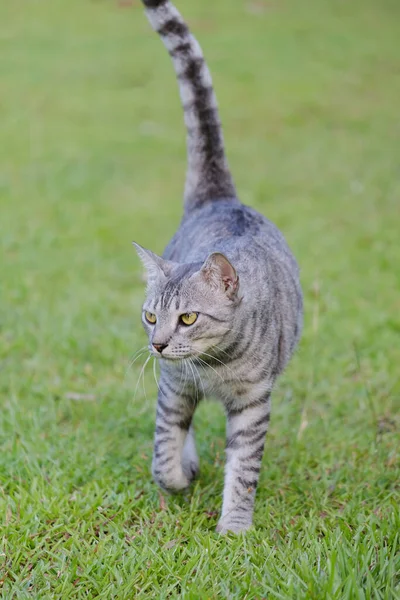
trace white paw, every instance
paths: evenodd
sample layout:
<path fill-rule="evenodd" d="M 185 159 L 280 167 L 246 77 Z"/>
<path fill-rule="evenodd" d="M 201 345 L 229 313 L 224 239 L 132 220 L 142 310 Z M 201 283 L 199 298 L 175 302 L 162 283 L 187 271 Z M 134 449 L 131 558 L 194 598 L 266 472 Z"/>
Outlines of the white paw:
<path fill-rule="evenodd" d="M 252 522 L 245 519 L 242 520 L 240 517 L 234 516 L 233 515 L 230 519 L 228 514 L 227 518 L 221 517 L 218 523 L 216 528 L 216 532 L 223 534 L 227 534 L 228 532 L 237 533 L 245 532 L 252 526 Z"/>
<path fill-rule="evenodd" d="M 163 472 L 153 467 L 153 477 L 156 483 L 163 489 L 168 492 L 173 493 L 179 492 L 184 490 L 190 486 L 190 480 L 179 466 L 172 470 L 167 472 Z"/>

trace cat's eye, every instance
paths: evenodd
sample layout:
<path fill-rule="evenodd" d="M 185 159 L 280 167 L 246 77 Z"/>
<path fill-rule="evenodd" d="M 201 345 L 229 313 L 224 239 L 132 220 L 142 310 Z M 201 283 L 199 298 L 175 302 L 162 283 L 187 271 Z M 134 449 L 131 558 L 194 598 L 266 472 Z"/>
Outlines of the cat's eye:
<path fill-rule="evenodd" d="M 157 320 L 156 316 L 152 313 L 148 311 L 145 311 L 145 317 L 147 322 L 151 324 L 155 324 Z"/>
<path fill-rule="evenodd" d="M 198 317 L 198 313 L 192 312 L 190 313 L 186 313 L 180 316 L 180 319 L 183 324 L 187 326 L 191 325 L 195 323 Z"/>

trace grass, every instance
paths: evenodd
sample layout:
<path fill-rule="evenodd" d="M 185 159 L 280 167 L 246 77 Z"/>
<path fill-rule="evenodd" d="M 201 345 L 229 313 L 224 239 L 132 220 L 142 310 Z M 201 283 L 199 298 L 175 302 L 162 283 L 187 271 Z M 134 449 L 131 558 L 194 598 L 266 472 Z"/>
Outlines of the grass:
<path fill-rule="evenodd" d="M 196 417 L 202 468 L 200 479 L 187 497 L 162 497 L 150 477 L 156 387 L 150 368 L 134 394 L 141 367 L 137 362 L 128 371 L 129 357 L 146 342 L 139 318 L 144 289 L 131 239 L 161 252 L 180 220 L 186 146 L 176 85 L 168 57 L 148 25 L 137 2 L 39 0 L 35 2 L 3 2 L 0 6 L 0 195 L 1 203 L 0 360 L 0 587 L 3 598 L 138 598 L 399 599 L 399 466 L 400 262 L 399 103 L 400 91 L 399 4 L 393 0 L 322 0 L 179 2 L 207 54 L 216 84 L 230 160 L 242 200 L 265 213 L 283 230 L 301 265 L 306 307 L 305 331 L 301 346 L 274 394 L 273 417 L 257 498 L 254 529 L 243 536 L 220 537 L 214 532 L 223 484 L 224 416 L 218 404 L 204 404 Z"/>

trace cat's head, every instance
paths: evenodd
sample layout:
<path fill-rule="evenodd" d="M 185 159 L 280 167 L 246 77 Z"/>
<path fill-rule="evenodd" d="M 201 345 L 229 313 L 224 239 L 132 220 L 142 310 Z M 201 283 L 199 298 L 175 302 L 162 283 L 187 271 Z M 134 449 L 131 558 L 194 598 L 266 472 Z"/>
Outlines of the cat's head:
<path fill-rule="evenodd" d="M 142 313 L 142 321 L 149 338 L 149 348 L 153 355 L 171 360 L 199 356 L 207 356 L 211 352 L 220 349 L 234 327 L 235 315 L 239 302 L 239 278 L 233 266 L 223 254 L 217 252 L 210 254 L 204 263 L 192 263 L 184 264 L 167 261 L 150 251 L 134 244 L 140 258 L 145 267 L 147 276 L 147 291 Z"/>

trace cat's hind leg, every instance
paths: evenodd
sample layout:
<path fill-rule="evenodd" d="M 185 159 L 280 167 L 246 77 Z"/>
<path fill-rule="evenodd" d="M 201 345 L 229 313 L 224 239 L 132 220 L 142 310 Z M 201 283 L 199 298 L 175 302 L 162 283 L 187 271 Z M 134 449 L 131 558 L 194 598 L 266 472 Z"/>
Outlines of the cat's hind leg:
<path fill-rule="evenodd" d="M 199 469 L 199 460 L 198 455 L 196 450 L 195 439 L 193 428 L 193 425 L 191 425 L 188 432 L 184 445 L 182 455 L 182 467 L 184 472 L 189 479 L 192 480 L 198 475 Z"/>

